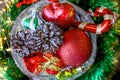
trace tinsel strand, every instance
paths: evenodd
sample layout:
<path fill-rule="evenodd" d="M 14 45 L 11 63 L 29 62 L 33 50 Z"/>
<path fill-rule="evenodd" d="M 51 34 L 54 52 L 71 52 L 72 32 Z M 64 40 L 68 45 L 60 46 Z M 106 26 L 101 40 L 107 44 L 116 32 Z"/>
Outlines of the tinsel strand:
<path fill-rule="evenodd" d="M 0 12 L 0 18 L 1 16 L 0 25 L 0 42 L 1 40 L 0 45 L 0 62 L 1 60 L 0 67 L 0 77 L 4 78 L 2 79 L 13 80 L 18 80 L 18 79 L 23 77 L 23 75 L 20 70 L 19 70 L 15 64 L 15 63 L 11 56 L 10 51 L 11 51 L 9 43 L 10 37 L 10 35 L 11 27 L 14 21 L 12 20 L 11 19 L 10 13 L 11 11 L 11 6 L 13 6 L 13 4 L 16 4 L 17 0 L 12 0 L 10 1 L 6 1 L 8 2 L 2 1 L 0 1 L 1 2 L 5 4 L 4 8 L 2 8 L 2 10 Z"/>

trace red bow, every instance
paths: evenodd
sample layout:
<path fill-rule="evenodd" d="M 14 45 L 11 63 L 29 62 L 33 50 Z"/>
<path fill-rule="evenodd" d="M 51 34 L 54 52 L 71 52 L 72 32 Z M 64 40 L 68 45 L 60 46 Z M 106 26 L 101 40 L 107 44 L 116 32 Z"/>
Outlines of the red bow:
<path fill-rule="evenodd" d="M 37 52 L 32 54 L 28 57 L 25 57 L 23 58 L 26 66 L 29 71 L 35 74 L 38 74 L 42 71 L 44 71 L 48 73 L 48 74 L 52 74 L 53 75 L 57 74 L 59 70 L 65 67 L 65 66 L 62 62 L 61 60 L 54 56 L 53 55 L 52 53 L 47 53 L 43 55 L 41 52 Z"/>

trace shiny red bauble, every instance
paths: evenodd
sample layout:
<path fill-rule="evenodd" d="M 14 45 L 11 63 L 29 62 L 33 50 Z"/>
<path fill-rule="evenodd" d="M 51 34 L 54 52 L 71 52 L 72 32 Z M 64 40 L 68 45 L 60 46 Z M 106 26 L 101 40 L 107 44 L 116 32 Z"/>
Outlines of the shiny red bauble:
<path fill-rule="evenodd" d="M 92 43 L 90 39 L 86 33 L 79 29 L 74 29 L 66 31 L 63 35 L 64 35 L 64 42 L 60 48 L 58 49 L 57 54 L 63 62 L 65 64 L 70 66 L 74 66 L 74 67 L 82 65 L 84 63 L 88 60 L 91 55 L 92 51 Z"/>
<path fill-rule="evenodd" d="M 43 7 L 42 11 L 42 15 L 43 19 L 44 19 L 49 22 L 53 22 L 57 23 L 60 27 L 60 28 L 64 29 L 70 26 L 73 21 L 74 23 L 75 15 L 75 10 L 73 6 L 67 3 L 61 3 L 57 2 L 55 3 L 51 3 Z"/>

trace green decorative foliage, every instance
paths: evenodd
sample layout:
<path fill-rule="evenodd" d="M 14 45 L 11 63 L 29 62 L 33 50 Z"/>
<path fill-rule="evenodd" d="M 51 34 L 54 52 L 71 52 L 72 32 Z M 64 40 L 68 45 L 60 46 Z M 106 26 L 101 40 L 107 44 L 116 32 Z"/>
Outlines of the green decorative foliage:
<path fill-rule="evenodd" d="M 17 17 L 21 12 L 22 11 L 27 7 L 30 5 L 24 5 L 19 8 L 16 8 L 16 3 L 14 4 L 10 7 L 10 12 L 9 17 L 10 15 L 11 20 L 15 20 Z"/>
<path fill-rule="evenodd" d="M 7 65 L 8 66 L 5 74 L 4 73 L 4 78 L 8 80 L 21 80 L 21 79 L 24 75 L 23 74 L 16 65 L 13 59 L 11 58 L 10 57 L 8 62 Z"/>
<path fill-rule="evenodd" d="M 67 0 L 73 3 L 78 3 L 82 0 Z"/>
<path fill-rule="evenodd" d="M 0 16 L 0 36 L 1 40 L 0 45 L 1 49 L 0 50 L 0 74 L 2 73 L 4 77 L 5 80 L 23 80 L 22 77 L 23 79 L 24 75 L 19 69 L 16 65 L 11 55 L 11 52 L 10 52 L 6 50 L 10 48 L 10 44 L 9 40 L 10 42 L 10 37 L 11 27 L 13 23 L 13 22 L 23 9 L 27 8 L 23 6 L 19 9 L 16 8 L 15 5 L 17 1 L 18 0 L 16 0 L 14 4 L 13 5 L 8 8 L 10 9 L 5 8 L 6 12 L 5 10 Z"/>
<path fill-rule="evenodd" d="M 90 0 L 90 2 L 89 3 L 91 8 L 95 10 L 98 6 L 102 6 L 110 8 L 112 11 L 117 12 L 119 11 L 118 2 L 120 0 Z"/>

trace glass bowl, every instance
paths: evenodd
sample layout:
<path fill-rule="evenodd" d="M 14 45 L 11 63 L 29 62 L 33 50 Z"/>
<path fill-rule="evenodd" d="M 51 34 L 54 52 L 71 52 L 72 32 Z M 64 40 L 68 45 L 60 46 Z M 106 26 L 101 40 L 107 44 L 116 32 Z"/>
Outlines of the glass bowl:
<path fill-rule="evenodd" d="M 93 47 L 91 56 L 90 57 L 82 66 L 80 66 L 80 69 L 78 68 L 78 73 L 74 75 L 73 76 L 68 78 L 68 77 L 63 80 L 72 80 L 78 77 L 79 77 L 85 73 L 92 65 L 95 59 L 96 55 L 97 46 L 96 45 L 96 34 L 91 33 L 87 32 L 85 32 L 90 38 L 92 42 Z M 12 27 L 11 34 L 11 36 L 15 34 L 22 29 L 23 29 L 23 28 L 20 22 L 21 22 L 23 18 L 30 14 L 32 11 L 32 10 L 37 9 L 41 10 L 44 5 L 49 3 L 48 0 L 42 0 L 34 4 L 27 8 L 22 12 L 20 14 L 15 21 Z M 53 75 L 43 75 L 39 74 L 41 75 L 36 75 L 27 70 L 27 69 L 22 58 L 18 55 L 12 51 L 12 56 L 16 64 L 22 72 L 30 78 L 30 79 L 35 80 L 57 80 L 57 78 Z M 72 7 L 73 5 L 76 11 L 76 19 L 80 21 L 85 22 L 94 23 L 92 19 L 84 10 L 77 6 L 65 0 L 61 0 L 60 2 L 63 3 L 68 3 L 72 5 Z M 84 70 L 80 70 L 82 67 L 83 69 Z M 11 47 L 12 49 L 12 46 Z"/>

